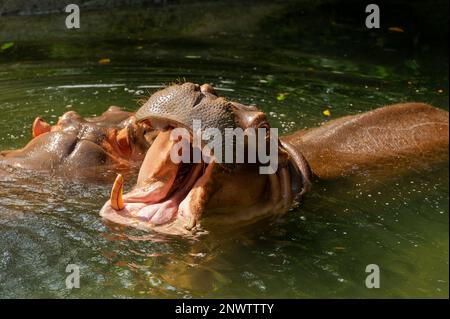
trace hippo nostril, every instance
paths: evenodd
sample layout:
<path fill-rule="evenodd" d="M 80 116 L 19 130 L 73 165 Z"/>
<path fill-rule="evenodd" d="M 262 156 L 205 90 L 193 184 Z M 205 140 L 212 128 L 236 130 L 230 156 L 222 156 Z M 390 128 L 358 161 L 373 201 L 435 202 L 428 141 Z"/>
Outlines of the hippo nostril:
<path fill-rule="evenodd" d="M 205 96 L 203 93 L 200 93 L 196 98 L 192 107 L 196 107 L 199 103 L 200 105 L 200 103 Z"/>

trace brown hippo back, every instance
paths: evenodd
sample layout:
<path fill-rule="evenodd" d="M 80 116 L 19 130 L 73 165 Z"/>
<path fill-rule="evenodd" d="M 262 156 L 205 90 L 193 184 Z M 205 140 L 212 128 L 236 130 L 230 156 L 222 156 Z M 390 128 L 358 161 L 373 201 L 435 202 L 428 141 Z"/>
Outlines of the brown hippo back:
<path fill-rule="evenodd" d="M 289 143 L 304 155 L 314 174 L 321 179 L 332 179 L 366 169 L 382 171 L 386 174 L 396 174 L 401 170 L 416 169 L 423 165 L 428 165 L 448 159 L 448 148 L 449 142 L 448 135 L 449 117 L 448 112 L 422 103 L 405 103 L 392 105 L 370 111 L 362 114 L 343 117 L 329 122 L 319 127 L 297 132 L 282 138 L 283 141 Z"/>

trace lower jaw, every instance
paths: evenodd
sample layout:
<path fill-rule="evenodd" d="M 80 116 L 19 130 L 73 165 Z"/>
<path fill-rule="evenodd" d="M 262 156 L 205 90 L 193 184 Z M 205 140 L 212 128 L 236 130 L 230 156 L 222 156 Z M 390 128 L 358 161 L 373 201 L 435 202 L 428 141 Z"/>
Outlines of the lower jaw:
<path fill-rule="evenodd" d="M 152 230 L 168 234 L 193 234 L 190 221 L 193 217 L 192 211 L 187 207 L 191 204 L 189 201 L 196 197 L 189 192 L 193 190 L 193 185 L 200 179 L 209 178 L 207 172 L 210 171 L 212 166 L 207 166 L 203 175 L 201 174 L 204 164 L 196 164 L 183 183 L 166 199 L 157 203 L 150 204 L 140 203 L 126 203 L 126 207 L 135 204 L 135 208 L 131 213 L 126 210 L 114 211 L 107 202 L 100 213 L 103 217 L 114 222 L 141 229 Z M 256 220 L 263 219 L 271 215 L 275 217 L 287 211 L 292 203 L 291 183 L 289 174 L 286 167 L 282 167 L 278 173 L 269 177 L 270 190 L 269 195 L 263 201 L 250 207 L 246 207 L 245 212 L 241 211 L 235 214 L 220 214 L 222 218 L 215 214 L 213 224 L 236 224 L 237 221 L 241 225 L 253 223 Z M 162 215 L 150 214 L 141 209 L 146 209 L 150 210 L 157 207 L 165 209 Z M 208 211 L 212 209 L 211 206 Z"/>
<path fill-rule="evenodd" d="M 105 204 L 100 213 L 100 216 L 105 220 L 115 225 L 121 225 L 138 229 L 146 231 L 154 231 L 158 233 L 170 235 L 182 235 L 189 236 L 194 234 L 190 230 L 186 228 L 183 220 L 176 218 L 169 222 L 164 224 L 159 225 L 155 225 L 141 219 L 128 216 L 122 214 L 118 211 L 113 210 Z"/>

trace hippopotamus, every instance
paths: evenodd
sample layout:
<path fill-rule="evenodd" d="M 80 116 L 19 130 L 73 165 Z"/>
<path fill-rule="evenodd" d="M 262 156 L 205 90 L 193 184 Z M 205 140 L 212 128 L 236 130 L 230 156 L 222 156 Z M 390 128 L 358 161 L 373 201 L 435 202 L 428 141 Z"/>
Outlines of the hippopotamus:
<path fill-rule="evenodd" d="M 63 114 L 55 125 L 51 126 L 40 117 L 36 117 L 32 125 L 31 133 L 33 138 L 24 148 L 17 150 L 4 151 L 0 152 L 0 170 L 5 176 L 5 170 L 12 167 L 27 170 L 50 172 L 72 178 L 86 178 L 90 180 L 100 180 L 102 174 L 109 171 L 113 172 L 129 170 L 133 168 L 139 167 L 154 137 L 153 133 L 145 123 L 137 123 L 133 112 L 127 112 L 116 106 L 112 106 L 100 116 L 84 118 L 74 111 L 70 111 Z"/>
<path fill-rule="evenodd" d="M 135 114 L 137 123 L 144 123 L 159 132 L 142 162 L 135 187 L 123 196 L 124 179 L 119 173 L 113 186 L 111 197 L 102 207 L 100 214 L 105 220 L 123 225 L 170 234 L 192 235 L 204 230 L 202 223 L 221 225 L 228 224 L 247 224 L 266 218 L 280 216 L 299 203 L 316 181 L 334 181 L 363 172 L 376 172 L 381 175 L 396 175 L 408 170 L 418 169 L 425 164 L 431 165 L 448 160 L 449 112 L 421 103 L 404 103 L 385 106 L 363 113 L 331 120 L 320 126 L 296 132 L 278 139 L 278 166 L 276 172 L 269 174 L 260 174 L 259 164 L 245 160 L 241 163 L 228 164 L 202 160 L 198 163 L 182 162 L 177 163 L 172 160 L 170 154 L 179 140 L 170 135 L 176 128 L 185 127 L 192 135 L 186 139 L 192 148 L 193 120 L 201 120 L 202 126 L 218 128 L 222 132 L 227 127 L 246 129 L 270 127 L 265 113 L 255 106 L 248 106 L 219 97 L 212 86 L 185 83 L 170 86 L 152 95 Z M 270 140 L 270 133 L 264 137 Z"/>

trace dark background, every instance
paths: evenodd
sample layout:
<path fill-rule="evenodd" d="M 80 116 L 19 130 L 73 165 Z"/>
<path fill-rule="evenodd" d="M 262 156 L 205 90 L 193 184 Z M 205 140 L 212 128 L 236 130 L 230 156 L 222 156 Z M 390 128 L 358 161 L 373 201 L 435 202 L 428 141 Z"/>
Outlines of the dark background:
<path fill-rule="evenodd" d="M 400 50 L 402 54 L 418 54 L 432 51 L 435 56 L 443 57 L 443 64 L 448 60 L 448 1 L 442 0 L 420 1 L 358 1 L 354 0 L 316 1 L 227 1 L 139 0 L 0 0 L 0 42 L 13 41 L 64 39 L 91 41 L 126 41 L 150 41 L 154 39 L 185 41 L 187 45 L 198 46 L 199 50 L 207 43 L 209 38 L 220 36 L 225 44 L 231 44 L 243 37 L 257 37 L 261 46 L 274 44 L 304 46 L 306 50 L 329 50 L 339 55 L 339 47 L 347 50 L 350 46 L 356 55 L 376 56 L 378 51 Z M 66 30 L 64 23 L 65 17 L 64 8 L 67 3 L 77 3 L 81 10 L 81 28 L 77 30 Z M 365 6 L 372 2 L 379 5 L 381 12 L 381 28 L 368 33 L 364 23 L 366 17 Z M 405 32 L 391 32 L 389 27 L 401 27 Z"/>

